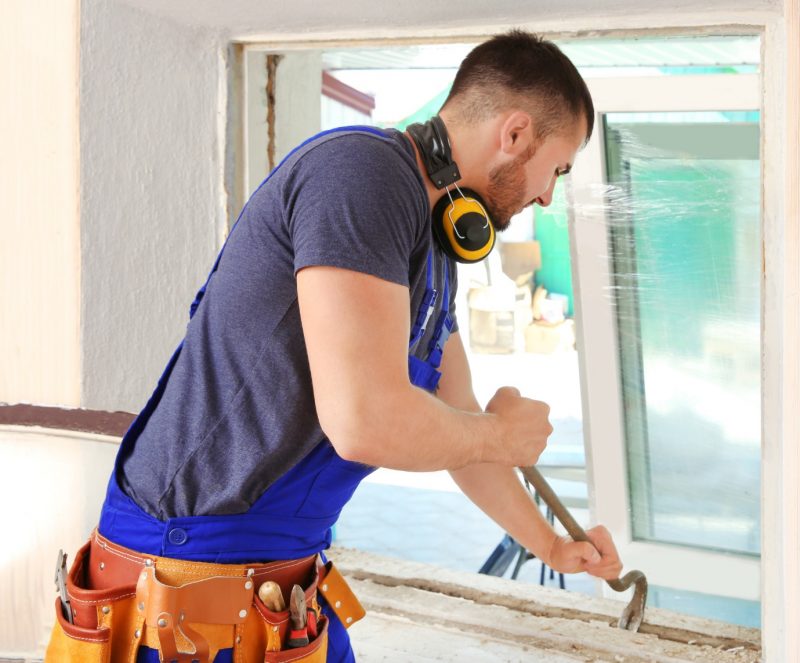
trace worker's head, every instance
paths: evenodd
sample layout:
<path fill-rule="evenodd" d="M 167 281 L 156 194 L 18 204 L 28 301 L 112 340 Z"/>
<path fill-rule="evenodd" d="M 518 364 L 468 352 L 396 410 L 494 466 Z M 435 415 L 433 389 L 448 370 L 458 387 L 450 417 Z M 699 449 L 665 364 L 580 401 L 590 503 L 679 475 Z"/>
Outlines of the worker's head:
<path fill-rule="evenodd" d="M 479 184 L 497 230 L 504 230 L 512 216 L 534 202 L 544 206 L 550 204 L 557 177 L 571 168 L 576 152 L 590 139 L 594 122 L 594 108 L 588 88 L 574 65 L 555 44 L 523 31 L 513 30 L 481 44 L 469 53 L 459 68 L 449 95 L 440 112 L 451 132 L 469 136 L 473 145 L 455 145 L 456 150 L 463 153 L 474 146 L 480 151 L 486 168 L 485 181 Z M 481 138 L 476 139 L 478 128 Z"/>

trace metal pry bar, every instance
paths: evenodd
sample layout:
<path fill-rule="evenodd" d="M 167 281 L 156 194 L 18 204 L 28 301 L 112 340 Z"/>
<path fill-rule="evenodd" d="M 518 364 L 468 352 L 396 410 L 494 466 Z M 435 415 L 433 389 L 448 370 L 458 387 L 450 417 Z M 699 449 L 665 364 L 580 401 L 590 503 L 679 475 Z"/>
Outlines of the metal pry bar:
<path fill-rule="evenodd" d="M 643 620 L 648 587 L 646 577 L 641 571 L 632 570 L 620 579 L 606 581 L 609 586 L 616 591 L 623 592 L 635 584 L 634 594 L 630 602 L 623 611 L 618 623 L 619 628 L 637 632 L 641 625 Z M 565 528 L 568 534 L 576 541 L 591 542 L 584 531 L 564 506 L 536 467 L 531 466 L 520 468 L 523 475 L 534 488 L 538 495 L 542 498 Z"/>

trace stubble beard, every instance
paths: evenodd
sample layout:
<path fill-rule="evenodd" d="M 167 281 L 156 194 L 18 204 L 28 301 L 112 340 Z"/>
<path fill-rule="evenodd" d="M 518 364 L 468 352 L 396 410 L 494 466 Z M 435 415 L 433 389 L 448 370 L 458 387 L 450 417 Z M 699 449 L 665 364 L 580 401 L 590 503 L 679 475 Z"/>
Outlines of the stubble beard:
<path fill-rule="evenodd" d="M 521 193 L 525 187 L 525 165 L 534 155 L 536 151 L 535 146 L 531 145 L 527 151 L 517 157 L 514 161 L 494 168 L 489 174 L 489 182 L 487 190 L 486 203 L 491 220 L 496 231 L 501 232 L 508 228 L 511 218 L 523 208 L 527 202 Z"/>

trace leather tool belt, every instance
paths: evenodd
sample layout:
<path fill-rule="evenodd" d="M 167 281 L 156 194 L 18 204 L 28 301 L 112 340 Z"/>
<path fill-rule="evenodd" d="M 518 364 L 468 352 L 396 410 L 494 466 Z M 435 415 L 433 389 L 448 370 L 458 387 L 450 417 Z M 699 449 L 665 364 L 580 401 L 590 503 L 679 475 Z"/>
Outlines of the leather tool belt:
<path fill-rule="evenodd" d="M 329 621 L 321 614 L 317 592 L 321 593 L 342 623 L 348 628 L 366 613 L 332 562 L 323 564 L 317 554 L 302 559 L 249 565 L 204 563 L 144 555 L 113 543 L 94 532 L 89 541 L 78 551 L 66 577 L 66 588 L 73 622 L 65 614 L 60 597 L 55 600 L 56 620 L 45 658 L 46 662 L 135 663 L 139 647 L 143 645 L 158 650 L 163 663 L 211 663 L 220 649 L 233 649 L 233 660 L 241 663 L 297 661 L 326 661 Z M 307 605 L 317 616 L 316 636 L 304 647 L 284 649 L 290 627 L 289 611 L 271 612 L 258 597 L 258 587 L 267 580 L 276 582 L 286 598 L 297 583 L 304 589 Z"/>

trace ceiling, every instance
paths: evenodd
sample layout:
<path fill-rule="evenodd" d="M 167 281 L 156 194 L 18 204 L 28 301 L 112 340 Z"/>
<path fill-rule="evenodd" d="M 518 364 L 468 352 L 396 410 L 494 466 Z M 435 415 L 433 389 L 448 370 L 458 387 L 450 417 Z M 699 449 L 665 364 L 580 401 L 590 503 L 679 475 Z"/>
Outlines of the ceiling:
<path fill-rule="evenodd" d="M 667 6 L 635 0 L 497 0 L 461 0 L 457 3 L 431 2 L 424 0 L 409 0 L 390 4 L 368 0 L 340 0 L 334 3 L 315 0 L 174 0 L 103 0 L 114 3 L 121 3 L 176 22 L 208 28 L 240 40 L 256 39 L 261 35 L 281 36 L 349 35 L 367 39 L 389 38 L 403 31 L 419 34 L 492 31 L 498 26 L 549 24 L 573 20 L 577 29 L 586 29 L 587 25 L 601 27 L 609 22 L 623 22 L 632 16 L 640 17 L 640 24 L 650 27 L 658 27 L 647 22 L 648 16 L 661 16 L 678 13 L 705 17 L 713 23 L 721 15 L 736 16 L 781 11 L 783 0 L 709 0 L 699 3 L 694 0 L 672 0 Z"/>

